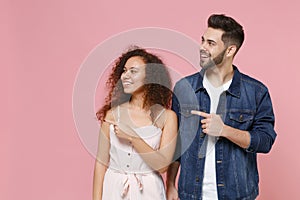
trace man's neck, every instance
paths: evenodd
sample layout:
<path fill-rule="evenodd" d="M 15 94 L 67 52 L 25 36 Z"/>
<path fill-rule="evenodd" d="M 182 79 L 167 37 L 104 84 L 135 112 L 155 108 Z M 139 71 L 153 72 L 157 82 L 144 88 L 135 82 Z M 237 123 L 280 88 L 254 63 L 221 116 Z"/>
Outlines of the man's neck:
<path fill-rule="evenodd" d="M 206 71 L 206 75 L 210 83 L 215 87 L 219 87 L 227 82 L 232 79 L 234 72 L 233 67 L 231 62 L 229 65 L 216 66 L 208 69 Z"/>

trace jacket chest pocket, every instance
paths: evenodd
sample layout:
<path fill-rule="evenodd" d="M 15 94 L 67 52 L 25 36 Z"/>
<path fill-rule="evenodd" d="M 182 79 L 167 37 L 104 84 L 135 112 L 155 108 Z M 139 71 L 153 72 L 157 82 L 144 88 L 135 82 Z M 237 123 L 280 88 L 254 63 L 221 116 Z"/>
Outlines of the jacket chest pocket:
<path fill-rule="evenodd" d="M 185 154 L 180 158 L 184 161 L 183 162 L 187 161 L 187 163 L 193 162 L 194 160 L 198 158 L 197 153 L 196 154 L 198 147 L 197 139 L 195 140 L 198 130 L 200 122 L 199 119 L 201 118 L 197 115 L 190 114 L 192 110 L 199 110 L 197 105 L 185 104 L 181 104 L 179 113 L 180 115 L 179 132 L 179 136 L 178 140 L 180 144 L 181 145 L 177 145 L 177 148 L 180 148 L 181 152 L 181 154 Z"/>
<path fill-rule="evenodd" d="M 194 110 L 199 110 L 198 105 L 185 104 L 181 104 L 179 114 L 180 112 L 180 121 L 179 128 L 180 132 L 185 134 L 186 135 L 195 135 L 197 132 L 199 125 L 199 116 L 191 114 L 191 111 Z"/>
<path fill-rule="evenodd" d="M 254 111 L 248 110 L 230 110 L 229 113 L 229 122 L 231 126 L 237 128 L 241 130 L 249 130 L 253 123 L 254 115 Z"/>

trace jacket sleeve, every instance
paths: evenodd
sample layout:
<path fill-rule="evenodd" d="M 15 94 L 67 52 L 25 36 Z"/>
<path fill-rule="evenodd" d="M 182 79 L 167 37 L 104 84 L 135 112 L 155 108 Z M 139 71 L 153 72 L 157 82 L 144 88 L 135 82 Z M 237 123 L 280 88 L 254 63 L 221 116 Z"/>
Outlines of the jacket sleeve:
<path fill-rule="evenodd" d="M 268 153 L 271 149 L 277 135 L 274 129 L 275 120 L 275 116 L 274 116 L 272 104 L 269 92 L 266 88 L 262 88 L 262 92 L 258 93 L 262 95 L 257 97 L 256 102 L 257 100 L 257 111 L 254 117 L 254 122 L 252 127 L 249 131 L 251 139 L 250 144 L 246 151 L 256 153 Z"/>
<path fill-rule="evenodd" d="M 177 117 L 178 127 L 180 126 L 180 108 L 178 99 L 176 95 L 177 93 L 178 95 L 178 89 L 177 85 L 179 84 L 176 84 L 173 91 L 172 101 L 172 105 L 171 109 L 176 113 Z M 177 139 L 176 150 L 175 148 L 174 159 L 179 162 L 180 162 L 181 150 L 181 143 L 180 134 L 178 134 L 179 137 Z"/>

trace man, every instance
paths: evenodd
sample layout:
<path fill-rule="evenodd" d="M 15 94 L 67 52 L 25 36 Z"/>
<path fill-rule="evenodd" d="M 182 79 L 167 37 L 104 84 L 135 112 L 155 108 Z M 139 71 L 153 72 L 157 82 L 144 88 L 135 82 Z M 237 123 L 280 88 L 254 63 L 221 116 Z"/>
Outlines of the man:
<path fill-rule="evenodd" d="M 244 34 L 243 27 L 232 18 L 224 15 L 211 15 L 208 20 L 208 28 L 203 34 L 200 49 L 200 63 L 202 70 L 177 82 L 175 86 L 172 107 L 179 119 L 180 142 L 177 154 L 181 157 L 169 166 L 167 177 L 167 192 L 168 200 L 180 199 L 185 200 L 254 200 L 259 194 L 258 184 L 257 153 L 269 153 L 277 135 L 274 130 L 274 114 L 268 89 L 260 82 L 240 72 L 233 64 L 233 60 L 244 40 Z M 180 165 L 180 173 L 177 192 L 174 182 Z"/>

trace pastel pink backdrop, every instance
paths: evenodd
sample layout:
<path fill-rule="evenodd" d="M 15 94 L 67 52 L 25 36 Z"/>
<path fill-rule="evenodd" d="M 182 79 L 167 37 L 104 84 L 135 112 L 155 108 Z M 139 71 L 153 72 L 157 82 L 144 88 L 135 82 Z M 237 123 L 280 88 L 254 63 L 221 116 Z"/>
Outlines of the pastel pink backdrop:
<path fill-rule="evenodd" d="M 300 16 L 299 12 L 300 4 L 297 0 L 283 1 L 239 1 L 235 0 L 221 1 L 202 1 L 198 0 L 184 1 L 143 1 L 139 0 L 121 1 L 113 0 L 109 1 L 33 0 L 3 0 L 0 7 L 1 37 L 0 36 L 1 73 L 0 86 L 1 94 L 0 199 L 7 200 L 25 199 L 36 200 L 40 199 L 71 200 L 91 199 L 93 167 L 94 160 L 81 141 L 74 124 L 72 109 L 72 95 L 74 83 L 81 64 L 94 47 L 111 36 L 130 29 L 146 27 L 159 27 L 171 29 L 181 32 L 198 41 L 206 26 L 206 19 L 212 13 L 225 13 L 235 18 L 244 25 L 246 33 L 246 42 L 237 56 L 235 64 L 239 66 L 240 70 L 261 80 L 269 87 L 276 116 L 276 128 L 278 136 L 271 153 L 264 155 L 259 155 L 260 193 L 258 200 L 267 200 L 298 199 L 300 181 L 299 138 L 298 114 L 300 110 L 299 101 L 299 57 L 300 47 L 299 32 Z"/>

